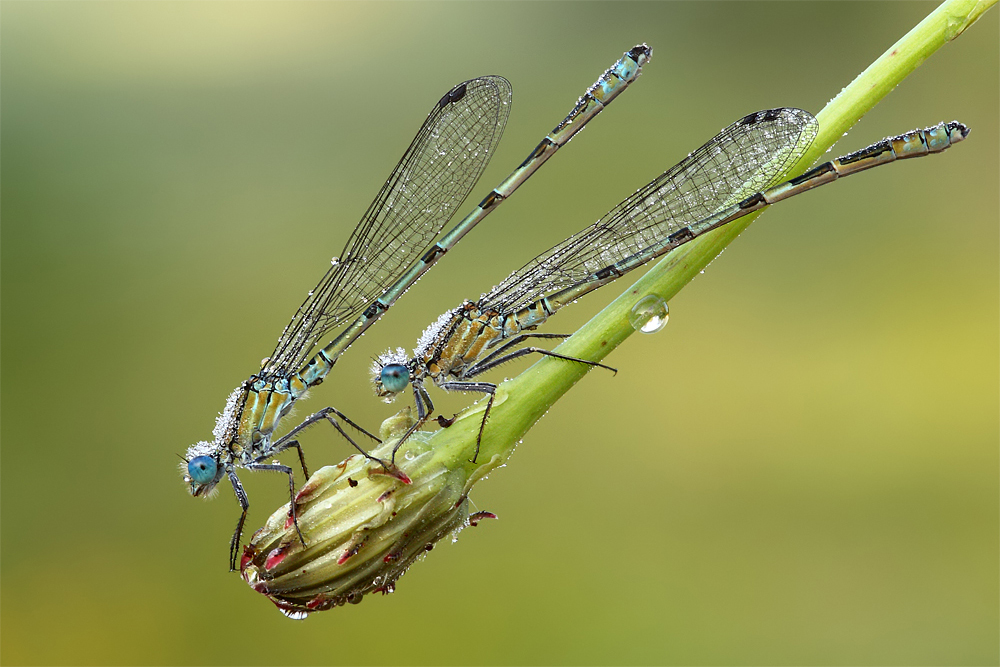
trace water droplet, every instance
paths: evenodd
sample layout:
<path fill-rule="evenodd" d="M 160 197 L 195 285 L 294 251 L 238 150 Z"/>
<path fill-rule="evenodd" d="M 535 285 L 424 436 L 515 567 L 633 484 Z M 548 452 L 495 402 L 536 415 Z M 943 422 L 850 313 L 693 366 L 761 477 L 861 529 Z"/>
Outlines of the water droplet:
<path fill-rule="evenodd" d="M 655 295 L 647 295 L 641 299 L 634 305 L 629 314 L 629 321 L 635 330 L 645 333 L 654 333 L 660 331 L 667 323 L 669 316 L 669 311 L 666 301 Z"/>

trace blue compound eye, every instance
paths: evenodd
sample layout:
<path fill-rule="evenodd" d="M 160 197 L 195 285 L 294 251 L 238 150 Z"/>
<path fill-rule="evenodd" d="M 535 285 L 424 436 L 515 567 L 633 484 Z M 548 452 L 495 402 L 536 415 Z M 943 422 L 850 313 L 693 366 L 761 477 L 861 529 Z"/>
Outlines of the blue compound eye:
<path fill-rule="evenodd" d="M 188 462 L 188 474 L 193 482 L 199 484 L 206 484 L 212 482 L 215 478 L 217 470 L 217 463 L 211 456 L 198 456 Z"/>
<path fill-rule="evenodd" d="M 385 390 L 391 393 L 397 393 L 403 391 L 406 387 L 409 381 L 409 372 L 406 366 L 401 364 L 389 364 L 382 368 L 380 376 L 380 380 Z"/>

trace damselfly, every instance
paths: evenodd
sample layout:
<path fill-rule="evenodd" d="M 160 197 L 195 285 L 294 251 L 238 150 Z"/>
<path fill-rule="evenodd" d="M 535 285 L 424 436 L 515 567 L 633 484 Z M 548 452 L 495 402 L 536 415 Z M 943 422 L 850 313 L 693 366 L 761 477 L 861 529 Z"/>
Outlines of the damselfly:
<path fill-rule="evenodd" d="M 571 357 L 537 347 L 511 349 L 530 338 L 566 338 L 563 334 L 530 333 L 565 305 L 707 232 L 774 203 L 851 174 L 900 159 L 938 153 L 968 136 L 969 128 L 956 121 L 882 140 L 861 150 L 823 164 L 777 186 L 773 182 L 802 156 L 818 133 L 818 121 L 806 111 L 780 107 L 745 116 L 670 169 L 620 203 L 596 223 L 540 254 L 475 302 L 469 301 L 445 313 L 424 331 L 409 359 L 402 348 L 382 354 L 371 368 L 377 394 L 389 400 L 411 385 L 419 418 L 395 445 L 393 456 L 403 442 L 427 421 L 435 407 L 423 385 L 428 377 L 441 389 L 483 393 L 489 396 L 477 437 L 475 461 L 495 395 L 496 384 L 469 380 L 518 357 L 532 353 L 614 370 L 597 362 Z"/>
<path fill-rule="evenodd" d="M 630 50 L 591 86 L 566 118 L 540 142 L 523 163 L 437 243 L 432 243 L 477 182 L 498 144 L 508 116 L 511 85 L 500 76 L 484 76 L 456 85 L 436 104 L 349 239 L 343 251 L 296 312 L 271 355 L 263 360 L 260 370 L 234 389 L 217 421 L 211 442 L 200 442 L 188 448 L 181 469 L 192 496 L 208 496 L 225 475 L 229 480 L 243 510 L 230 543 L 230 568 L 234 569 L 249 502 L 235 469 L 278 472 L 288 476 L 290 495 L 295 496 L 293 468 L 269 461 L 283 451 L 296 448 L 304 474 L 308 477 L 302 448 L 296 438 L 303 429 L 318 422 L 328 422 L 359 451 L 371 458 L 345 431 L 338 419 L 378 443 L 378 439 L 332 407 L 319 411 L 279 438 L 273 437 L 279 423 L 308 388 L 320 384 L 345 350 L 442 256 L 637 78 L 652 52 L 644 43 Z M 321 338 L 341 327 L 342 331 L 327 345 L 312 354 Z M 405 484 L 406 476 L 391 464 L 380 462 Z M 290 503 L 290 517 L 298 531 L 294 502 Z"/>

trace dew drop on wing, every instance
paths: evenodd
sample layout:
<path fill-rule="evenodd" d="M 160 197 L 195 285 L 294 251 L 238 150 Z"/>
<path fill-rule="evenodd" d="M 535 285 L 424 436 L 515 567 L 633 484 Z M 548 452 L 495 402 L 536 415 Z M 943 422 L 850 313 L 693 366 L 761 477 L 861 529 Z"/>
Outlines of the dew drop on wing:
<path fill-rule="evenodd" d="M 665 300 L 655 295 L 647 295 L 638 301 L 631 309 L 628 318 L 631 325 L 635 330 L 645 334 L 654 333 L 663 329 L 669 318 L 669 310 Z"/>

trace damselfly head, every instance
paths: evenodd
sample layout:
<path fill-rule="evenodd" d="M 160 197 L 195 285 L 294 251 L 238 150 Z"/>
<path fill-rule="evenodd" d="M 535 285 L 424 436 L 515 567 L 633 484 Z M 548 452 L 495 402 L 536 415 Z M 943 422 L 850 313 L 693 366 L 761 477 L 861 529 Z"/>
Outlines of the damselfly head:
<path fill-rule="evenodd" d="M 208 497 L 212 495 L 223 473 L 223 467 L 219 460 L 219 450 L 211 443 L 203 441 L 189 447 L 181 465 L 182 478 L 188 486 L 189 493 L 196 497 Z"/>
<path fill-rule="evenodd" d="M 405 390 L 411 380 L 410 373 L 409 360 L 403 347 L 395 350 L 388 350 L 373 361 L 371 369 L 372 379 L 376 394 L 387 402 L 391 402 L 397 394 Z"/>
<path fill-rule="evenodd" d="M 397 394 L 405 389 L 409 382 L 409 371 L 408 367 L 402 364 L 391 364 L 382 368 L 379 379 L 380 389 L 380 393 Z"/>

